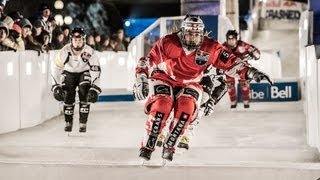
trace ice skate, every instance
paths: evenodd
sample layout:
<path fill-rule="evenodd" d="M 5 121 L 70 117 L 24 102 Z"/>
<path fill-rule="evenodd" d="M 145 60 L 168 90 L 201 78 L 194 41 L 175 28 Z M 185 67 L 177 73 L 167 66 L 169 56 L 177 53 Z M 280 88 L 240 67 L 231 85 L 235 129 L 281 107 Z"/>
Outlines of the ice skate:
<path fill-rule="evenodd" d="M 248 100 L 244 100 L 243 102 L 244 106 L 244 108 L 250 108 L 249 101 Z"/>
<path fill-rule="evenodd" d="M 64 127 L 65 132 L 71 132 L 72 130 L 72 123 L 70 122 L 66 122 L 66 124 L 65 129 Z"/>
<path fill-rule="evenodd" d="M 189 138 L 186 136 L 182 136 L 179 143 L 178 143 L 177 147 L 183 149 L 188 150 L 189 148 Z"/>
<path fill-rule="evenodd" d="M 149 161 L 151 157 L 151 155 L 153 151 L 152 150 L 145 147 L 142 147 L 140 150 L 140 152 L 139 157 L 146 161 Z"/>
<path fill-rule="evenodd" d="M 162 157 L 163 159 L 168 161 L 172 161 L 173 159 L 174 150 L 171 148 L 163 148 L 163 152 Z"/>
<path fill-rule="evenodd" d="M 79 132 L 81 133 L 85 133 L 87 128 L 86 124 L 84 123 L 80 123 L 79 128 Z"/>
<path fill-rule="evenodd" d="M 163 143 L 164 143 L 165 139 L 166 138 L 164 134 L 161 133 L 158 137 L 156 144 L 156 146 L 161 147 L 162 147 Z"/>
<path fill-rule="evenodd" d="M 231 104 L 230 108 L 233 109 L 237 107 L 237 101 L 232 101 Z"/>

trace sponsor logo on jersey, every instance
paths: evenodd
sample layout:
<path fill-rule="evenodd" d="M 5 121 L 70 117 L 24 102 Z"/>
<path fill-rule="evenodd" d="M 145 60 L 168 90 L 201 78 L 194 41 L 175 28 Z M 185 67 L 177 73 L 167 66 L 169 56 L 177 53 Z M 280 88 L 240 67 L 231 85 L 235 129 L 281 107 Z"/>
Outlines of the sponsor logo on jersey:
<path fill-rule="evenodd" d="M 88 63 L 89 59 L 91 58 L 91 54 L 87 52 L 83 52 L 81 55 L 81 59 L 82 59 L 84 63 Z"/>
<path fill-rule="evenodd" d="M 201 50 L 198 50 L 196 53 L 195 62 L 196 64 L 201 66 L 207 63 L 209 59 L 210 55 L 209 53 Z"/>

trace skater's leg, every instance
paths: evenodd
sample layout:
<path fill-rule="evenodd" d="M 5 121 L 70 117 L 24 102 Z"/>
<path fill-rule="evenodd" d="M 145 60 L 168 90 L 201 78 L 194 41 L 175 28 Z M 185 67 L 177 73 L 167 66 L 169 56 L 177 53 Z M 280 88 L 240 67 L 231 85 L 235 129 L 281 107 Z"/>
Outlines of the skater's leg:
<path fill-rule="evenodd" d="M 248 80 L 242 79 L 240 80 L 239 81 L 239 82 L 241 90 L 242 98 L 244 106 L 244 108 L 248 108 L 250 107 L 249 104 L 250 94 L 249 96 L 250 92 L 250 85 Z"/>
<path fill-rule="evenodd" d="M 173 155 L 175 151 L 175 146 L 177 141 L 181 134 L 183 134 L 186 129 L 187 128 L 189 123 L 193 120 L 194 113 L 197 112 L 201 99 L 202 94 L 201 92 L 201 88 L 197 86 L 189 85 L 188 87 L 184 88 L 181 92 L 177 97 L 177 98 L 174 109 L 175 114 L 174 115 L 175 122 L 176 122 L 173 129 L 171 130 L 170 135 L 168 139 L 164 145 L 163 155 L 162 157 L 167 160 L 172 161 Z"/>
<path fill-rule="evenodd" d="M 78 91 L 80 103 L 79 106 L 79 119 L 80 125 L 79 132 L 86 132 L 86 127 L 90 110 L 90 105 L 87 101 L 87 95 L 90 88 L 90 76 L 89 72 L 85 72 L 81 74 L 79 80 L 79 89 Z"/>
<path fill-rule="evenodd" d="M 235 84 L 235 79 L 232 77 L 226 76 L 228 90 L 229 98 L 230 98 L 231 104 L 230 108 L 236 108 L 237 104 L 237 94 Z"/>
<path fill-rule="evenodd" d="M 66 124 L 65 131 L 69 132 L 72 131 L 73 120 L 75 101 L 76 90 L 75 92 L 77 82 L 76 81 L 76 75 L 72 73 L 64 72 L 63 71 L 63 75 L 64 79 L 62 85 L 64 86 L 62 86 L 65 93 L 66 94 L 64 102 L 64 112 L 65 120 Z"/>
<path fill-rule="evenodd" d="M 76 105 L 72 104 L 64 104 L 64 108 L 63 106 L 64 111 L 64 115 L 66 124 L 65 129 L 66 132 L 71 132 L 72 130 L 73 121 L 74 107 Z"/>
<path fill-rule="evenodd" d="M 155 80 L 150 82 L 150 91 L 151 95 L 148 100 L 145 107 L 145 111 L 148 115 L 146 123 L 146 129 L 145 134 L 143 140 L 141 144 L 140 157 L 145 158 L 143 159 L 149 160 L 151 156 L 151 152 L 154 150 L 155 146 L 158 136 L 166 124 L 166 121 L 172 109 L 173 105 L 172 87 L 168 84 L 158 80 Z"/>

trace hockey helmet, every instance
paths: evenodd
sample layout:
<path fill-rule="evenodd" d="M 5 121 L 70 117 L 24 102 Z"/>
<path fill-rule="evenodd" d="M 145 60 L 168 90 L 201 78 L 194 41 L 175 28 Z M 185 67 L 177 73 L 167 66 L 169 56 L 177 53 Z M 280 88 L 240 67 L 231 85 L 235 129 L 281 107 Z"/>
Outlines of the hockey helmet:
<path fill-rule="evenodd" d="M 70 37 L 71 41 L 71 46 L 74 50 L 78 51 L 82 50 L 85 45 L 86 38 L 86 34 L 83 28 L 79 27 L 76 27 L 72 29 L 70 34 L 71 38 Z M 82 42 L 79 42 L 75 40 L 78 39 L 81 38 L 82 40 Z"/>
<path fill-rule="evenodd" d="M 75 37 L 78 38 L 80 37 L 84 39 L 86 38 L 86 34 L 83 28 L 79 27 L 74 27 L 71 31 L 70 36 L 71 34 L 71 38 Z"/>
<path fill-rule="evenodd" d="M 205 28 L 205 26 L 200 16 L 192 15 L 187 15 L 184 19 L 181 26 L 181 39 L 183 46 L 187 48 L 188 50 L 192 50 L 198 48 L 201 44 L 203 40 Z"/>

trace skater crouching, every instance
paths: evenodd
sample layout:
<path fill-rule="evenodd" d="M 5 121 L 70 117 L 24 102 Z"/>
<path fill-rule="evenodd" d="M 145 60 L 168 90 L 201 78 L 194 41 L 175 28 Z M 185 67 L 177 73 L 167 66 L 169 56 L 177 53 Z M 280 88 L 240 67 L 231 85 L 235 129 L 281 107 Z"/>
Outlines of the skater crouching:
<path fill-rule="evenodd" d="M 99 82 L 101 70 L 98 58 L 95 54 L 94 50 L 89 46 L 85 44 L 86 34 L 82 28 L 76 27 L 71 32 L 71 42 L 63 47 L 58 53 L 53 63 L 52 72 L 53 83 L 52 90 L 54 96 L 56 100 L 64 102 L 64 108 L 63 108 L 66 125 L 64 130 L 67 132 L 72 132 L 74 110 L 75 104 L 76 90 L 78 87 L 78 93 L 80 102 L 79 105 L 79 132 L 86 132 L 88 117 L 90 110 L 90 103 L 94 103 L 98 100 L 98 96 L 101 92 L 99 86 Z"/>
<path fill-rule="evenodd" d="M 200 102 L 202 98 L 202 87 L 200 83 L 202 79 L 204 71 L 210 65 L 222 70 L 229 76 L 249 79 L 253 79 L 258 82 L 265 79 L 272 83 L 267 75 L 254 68 L 250 67 L 216 41 L 205 36 L 203 20 L 198 16 L 191 16 L 187 15 L 183 21 L 180 31 L 165 36 L 157 41 L 150 51 L 146 58 L 141 58 L 138 62 L 136 70 L 136 81 L 134 87 L 134 95 L 136 99 L 141 100 L 149 96 L 145 106 L 145 111 L 148 116 L 145 126 L 146 130 L 141 145 L 139 157 L 150 161 L 151 155 L 155 148 L 156 142 L 160 133 L 165 126 L 172 109 L 174 113 L 174 122 L 172 126 L 169 130 L 170 135 L 164 143 L 163 148 L 162 158 L 166 160 L 172 161 L 178 139 L 184 132 L 189 124 L 196 116 L 200 106 Z"/>

